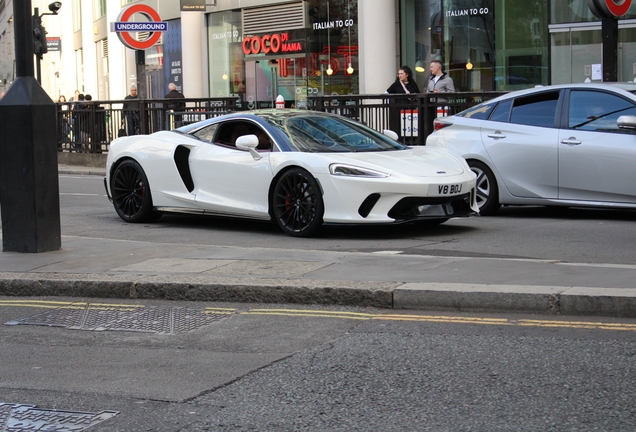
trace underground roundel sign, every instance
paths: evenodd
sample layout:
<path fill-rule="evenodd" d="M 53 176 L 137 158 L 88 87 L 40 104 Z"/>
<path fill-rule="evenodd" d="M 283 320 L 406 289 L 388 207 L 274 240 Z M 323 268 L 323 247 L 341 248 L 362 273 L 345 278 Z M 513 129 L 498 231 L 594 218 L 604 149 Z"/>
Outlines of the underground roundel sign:
<path fill-rule="evenodd" d="M 161 32 L 167 31 L 168 27 L 167 22 L 162 22 L 158 14 L 154 9 L 147 5 L 141 4 L 136 4 L 123 9 L 118 16 L 117 21 L 112 26 L 112 31 L 117 32 L 118 37 L 123 44 L 129 48 L 136 50 L 145 50 L 155 45 L 159 40 L 161 36 Z M 130 21 L 134 14 L 140 14 L 147 18 L 149 21 L 140 22 Z M 133 36 L 136 32 L 148 32 L 149 36 L 145 39 L 140 41 Z"/>
<path fill-rule="evenodd" d="M 625 15 L 629 10 L 633 0 L 587 0 L 590 9 L 594 15 L 600 18 L 617 18 Z"/>

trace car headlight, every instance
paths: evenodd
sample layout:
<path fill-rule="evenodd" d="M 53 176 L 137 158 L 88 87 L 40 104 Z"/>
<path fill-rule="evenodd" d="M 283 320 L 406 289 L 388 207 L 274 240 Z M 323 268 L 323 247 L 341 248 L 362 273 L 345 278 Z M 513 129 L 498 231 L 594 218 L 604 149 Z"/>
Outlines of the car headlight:
<path fill-rule="evenodd" d="M 364 177 L 381 178 L 385 178 L 390 176 L 389 174 L 382 172 L 365 168 L 350 165 L 340 164 L 331 164 L 329 168 L 332 175 L 337 176 Z"/>

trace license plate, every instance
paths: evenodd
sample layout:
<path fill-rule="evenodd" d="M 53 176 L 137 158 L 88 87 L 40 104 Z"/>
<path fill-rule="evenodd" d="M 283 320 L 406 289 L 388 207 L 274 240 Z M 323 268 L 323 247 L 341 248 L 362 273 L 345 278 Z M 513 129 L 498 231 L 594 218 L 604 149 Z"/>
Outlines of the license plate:
<path fill-rule="evenodd" d="M 438 185 L 434 184 L 429 186 L 429 196 L 438 196 L 455 195 L 467 192 L 466 191 L 466 185 L 462 183 L 458 184 L 450 184 Z"/>

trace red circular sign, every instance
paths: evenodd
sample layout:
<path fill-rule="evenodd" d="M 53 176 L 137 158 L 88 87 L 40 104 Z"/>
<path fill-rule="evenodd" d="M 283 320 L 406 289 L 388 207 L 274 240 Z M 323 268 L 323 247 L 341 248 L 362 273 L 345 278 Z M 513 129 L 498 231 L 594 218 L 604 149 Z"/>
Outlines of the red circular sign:
<path fill-rule="evenodd" d="M 633 0 L 587 0 L 590 9 L 594 15 L 600 18 L 617 18 L 625 15 L 629 10 Z"/>
<path fill-rule="evenodd" d="M 609 0 L 605 0 L 605 4 L 608 10 L 613 16 L 618 17 L 625 15 L 628 11 L 631 5 L 632 1 L 630 0 L 623 0 L 619 1 Z"/>
<path fill-rule="evenodd" d="M 139 41 L 134 38 L 130 32 L 120 32 L 118 35 L 123 44 L 132 49 L 139 50 L 145 50 L 155 45 L 159 40 L 161 36 L 160 32 L 156 31 L 151 33 L 149 37 L 143 41 Z M 154 9 L 147 5 L 143 4 L 137 4 L 124 9 L 121 11 L 117 21 L 120 22 L 127 22 L 135 13 L 139 13 L 147 17 L 150 21 L 161 22 L 161 19 L 159 15 Z"/>

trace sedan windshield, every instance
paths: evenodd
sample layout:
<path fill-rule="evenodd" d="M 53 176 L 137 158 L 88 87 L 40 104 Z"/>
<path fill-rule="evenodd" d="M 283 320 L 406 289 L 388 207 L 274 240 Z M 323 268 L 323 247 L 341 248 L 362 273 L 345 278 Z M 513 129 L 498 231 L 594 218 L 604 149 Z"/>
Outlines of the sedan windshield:
<path fill-rule="evenodd" d="M 282 122 L 278 119 L 268 118 L 269 123 L 278 128 L 288 136 L 293 147 L 301 152 L 371 152 L 395 150 L 402 150 L 408 148 L 361 124 L 343 118 L 337 117 L 313 115 L 286 117 Z"/>

